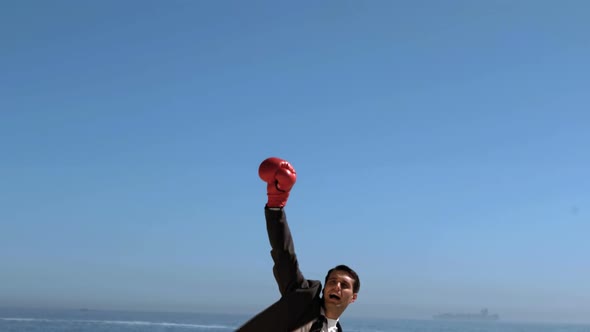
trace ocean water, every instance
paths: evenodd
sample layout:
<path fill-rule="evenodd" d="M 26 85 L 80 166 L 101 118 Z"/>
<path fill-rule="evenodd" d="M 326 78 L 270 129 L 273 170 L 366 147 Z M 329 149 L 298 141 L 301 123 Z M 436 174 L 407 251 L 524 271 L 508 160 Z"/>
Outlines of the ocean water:
<path fill-rule="evenodd" d="M 116 311 L 74 310 L 44 310 L 0 309 L 0 332 L 130 332 L 134 331 L 151 332 L 176 332 L 233 331 L 249 318 L 248 316 L 236 315 L 185 313 L 124 312 Z M 344 317 L 342 323 L 344 331 L 349 332 L 501 332 L 590 332 L 590 325 L 562 324 L 545 324 L 494 322 L 457 322 L 422 320 L 400 320 L 348 318 Z"/>

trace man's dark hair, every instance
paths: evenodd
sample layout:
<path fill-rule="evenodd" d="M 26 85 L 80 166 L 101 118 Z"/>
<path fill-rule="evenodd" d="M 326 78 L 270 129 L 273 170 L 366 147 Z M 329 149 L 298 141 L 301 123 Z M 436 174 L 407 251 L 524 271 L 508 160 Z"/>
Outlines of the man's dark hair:
<path fill-rule="evenodd" d="M 347 273 L 355 281 L 353 287 L 353 293 L 358 293 L 360 288 L 360 280 L 357 274 L 354 270 L 349 267 L 345 265 L 339 265 L 329 270 L 325 278 L 325 284 L 327 284 L 328 278 L 333 271 L 342 271 Z"/>

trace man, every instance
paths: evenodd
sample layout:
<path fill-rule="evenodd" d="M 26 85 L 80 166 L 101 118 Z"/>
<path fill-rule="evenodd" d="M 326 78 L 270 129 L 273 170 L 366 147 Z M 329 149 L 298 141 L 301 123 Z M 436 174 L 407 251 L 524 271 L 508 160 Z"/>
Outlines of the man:
<path fill-rule="evenodd" d="M 236 331 L 241 332 L 343 332 L 338 320 L 349 305 L 355 301 L 360 287 L 360 281 L 356 272 L 344 265 L 337 266 L 329 271 L 325 279 L 325 286 L 322 291 L 321 281 L 305 279 L 300 270 L 295 252 L 294 245 L 284 210 L 291 189 L 296 181 L 296 173 L 290 163 L 284 160 L 273 157 L 263 161 L 259 168 L 259 175 L 267 184 L 267 193 L 268 199 L 265 209 L 266 224 L 269 240 L 272 248 L 271 253 L 274 263 L 273 272 L 282 297 L 272 305 L 257 315 Z"/>

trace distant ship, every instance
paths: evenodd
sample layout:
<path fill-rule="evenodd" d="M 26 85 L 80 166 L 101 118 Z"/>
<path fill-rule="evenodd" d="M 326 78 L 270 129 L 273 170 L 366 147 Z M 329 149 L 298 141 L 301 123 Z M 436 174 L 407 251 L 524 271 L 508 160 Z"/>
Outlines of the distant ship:
<path fill-rule="evenodd" d="M 452 313 L 448 313 L 440 314 L 433 316 L 433 319 L 440 320 L 451 320 L 474 321 L 496 321 L 500 318 L 498 314 L 489 314 L 487 309 L 483 309 L 477 314 L 468 314 Z"/>

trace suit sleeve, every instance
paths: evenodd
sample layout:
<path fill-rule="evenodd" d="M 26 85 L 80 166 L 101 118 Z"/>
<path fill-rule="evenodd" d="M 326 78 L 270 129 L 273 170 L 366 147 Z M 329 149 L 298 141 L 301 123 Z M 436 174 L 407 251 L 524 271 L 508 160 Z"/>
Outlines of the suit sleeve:
<path fill-rule="evenodd" d="M 286 215 L 283 209 L 276 210 L 265 207 L 265 212 L 267 231 L 272 250 L 271 255 L 274 262 L 273 272 L 282 296 L 294 291 L 299 288 L 307 288 L 307 282 L 300 271 L 298 261 L 295 252 L 294 244 L 288 224 Z"/>

